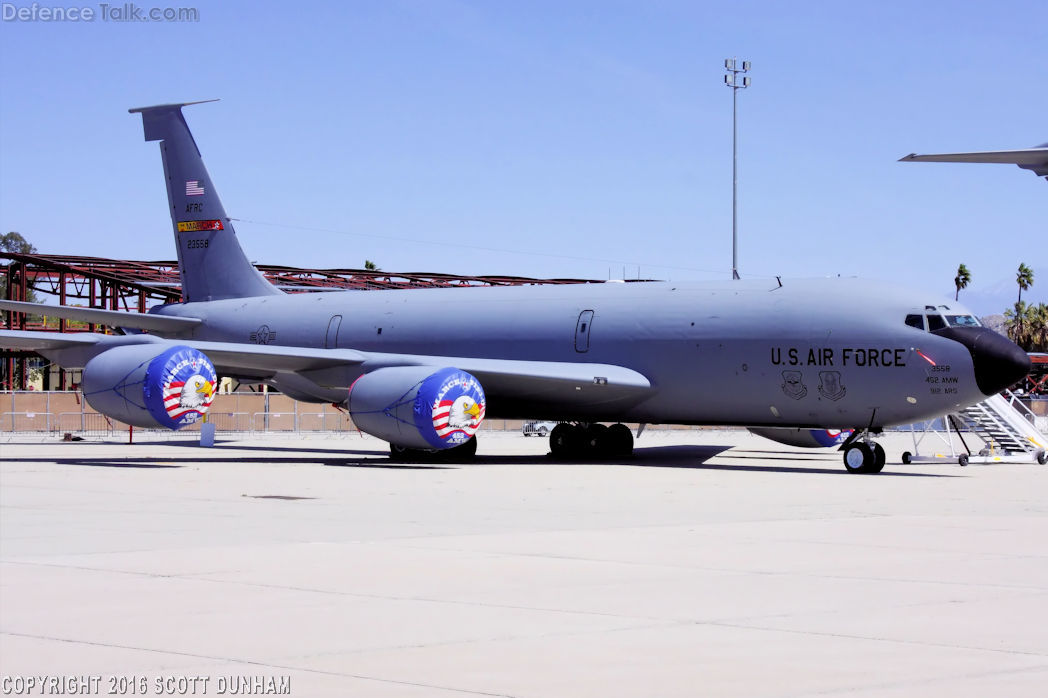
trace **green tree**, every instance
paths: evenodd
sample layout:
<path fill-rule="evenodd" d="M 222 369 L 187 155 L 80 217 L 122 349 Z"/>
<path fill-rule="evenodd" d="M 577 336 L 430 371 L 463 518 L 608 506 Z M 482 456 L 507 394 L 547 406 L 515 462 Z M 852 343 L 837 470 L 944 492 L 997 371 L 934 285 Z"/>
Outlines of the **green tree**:
<path fill-rule="evenodd" d="M 379 271 L 381 270 L 373 261 L 369 260 L 365 260 L 364 270 Z"/>
<path fill-rule="evenodd" d="M 1029 332 L 1031 342 L 1030 351 L 1048 351 L 1048 304 L 1044 303 L 1040 303 L 1030 309 Z"/>
<path fill-rule="evenodd" d="M 36 248 L 23 237 L 20 233 L 12 231 L 0 236 L 0 253 L 33 254 L 37 252 Z M 18 386 L 21 381 L 22 361 L 20 360 L 14 363 L 14 371 L 11 377 L 7 375 L 7 361 L 0 362 L 0 385 L 7 385 L 13 388 Z M 8 295 L 7 281 L 8 277 L 7 263 L 0 262 L 0 298 L 6 299 Z M 27 291 L 25 300 L 32 302 L 38 300 L 30 282 L 27 286 Z M 35 369 L 30 367 L 27 374 L 30 379 L 35 379 L 39 377 L 40 369 Z M 7 313 L 0 312 L 4 316 L 2 321 L 6 322 L 11 315 Z M 27 321 L 35 321 L 36 316 L 28 316 Z"/>
<path fill-rule="evenodd" d="M 1018 301 L 1013 308 L 1006 310 L 1004 314 L 1006 319 L 1005 324 L 1009 338 L 1018 345 L 1028 351 L 1029 341 L 1029 329 L 1033 315 L 1032 308 L 1022 301 Z"/>
<path fill-rule="evenodd" d="M 954 281 L 956 289 L 955 300 L 959 300 L 959 292 L 970 284 L 971 278 L 970 272 L 965 264 L 961 263 L 958 268 Z"/>
<path fill-rule="evenodd" d="M 1016 280 L 1019 287 L 1019 294 L 1017 300 L 1021 302 L 1021 295 L 1024 290 L 1028 290 L 1034 283 L 1034 271 L 1023 263 L 1020 263 L 1017 273 Z"/>
<path fill-rule="evenodd" d="M 4 235 L 0 236 L 0 253 L 36 254 L 36 248 L 23 237 L 20 233 L 11 231 Z M 0 298 L 7 299 L 7 271 L 6 264 L 0 264 Z M 31 287 L 29 287 L 26 300 L 33 302 L 37 301 L 35 295 Z"/>

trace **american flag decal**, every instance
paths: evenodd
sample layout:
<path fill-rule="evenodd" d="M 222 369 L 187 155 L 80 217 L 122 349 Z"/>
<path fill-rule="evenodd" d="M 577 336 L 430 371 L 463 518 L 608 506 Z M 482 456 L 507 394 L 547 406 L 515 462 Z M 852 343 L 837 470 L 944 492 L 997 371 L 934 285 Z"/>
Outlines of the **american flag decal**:
<path fill-rule="evenodd" d="M 200 185 L 199 180 L 190 180 L 186 182 L 185 192 L 186 196 L 195 196 L 204 195 L 205 191 L 202 185 Z"/>

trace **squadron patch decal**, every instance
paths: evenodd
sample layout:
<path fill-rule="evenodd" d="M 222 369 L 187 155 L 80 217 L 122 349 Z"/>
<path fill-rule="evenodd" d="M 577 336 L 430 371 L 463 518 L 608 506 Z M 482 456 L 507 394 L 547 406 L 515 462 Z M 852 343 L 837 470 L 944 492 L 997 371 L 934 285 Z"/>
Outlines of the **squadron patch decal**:
<path fill-rule="evenodd" d="M 795 400 L 799 400 L 805 397 L 808 391 L 807 387 L 803 382 L 803 376 L 801 371 L 783 371 L 782 374 L 783 379 L 782 388 L 785 395 Z"/>
<path fill-rule="evenodd" d="M 840 372 L 836 371 L 823 371 L 819 373 L 820 378 L 819 393 L 824 397 L 832 401 L 836 401 L 844 397 L 846 393 L 846 389 L 841 382 Z"/>

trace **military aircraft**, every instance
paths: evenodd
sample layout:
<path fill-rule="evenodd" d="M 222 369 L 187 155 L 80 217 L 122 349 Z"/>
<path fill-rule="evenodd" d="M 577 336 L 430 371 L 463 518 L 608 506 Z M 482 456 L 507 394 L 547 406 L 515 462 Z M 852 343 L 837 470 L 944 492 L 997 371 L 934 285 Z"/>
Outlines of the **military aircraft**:
<path fill-rule="evenodd" d="M 123 328 L 120 335 L 0 331 L 0 346 L 37 351 L 60 366 L 83 368 L 82 392 L 93 408 L 120 421 L 138 426 L 178 428 L 201 420 L 211 403 L 218 375 L 268 384 L 299 400 L 336 403 L 347 410 L 358 428 L 391 443 L 391 456 L 437 450 L 467 458 L 476 452 L 476 431 L 485 417 L 558 420 L 549 440 L 555 457 L 586 452 L 618 456 L 632 453 L 633 434 L 622 422 L 747 426 L 791 444 L 803 430 L 852 429 L 841 449 L 847 471 L 878 472 L 884 467 L 885 451 L 873 438 L 883 427 L 929 419 L 984 400 L 1027 374 L 1030 359 L 1016 345 L 983 326 L 963 307 L 884 284 L 841 278 L 779 281 L 749 280 L 331 292 L 287 295 L 266 281 L 245 256 L 181 111 L 185 103 L 131 109 L 142 116 L 146 141 L 159 141 L 180 269 L 183 302 L 155 307 L 147 314 L 48 306 L 47 314 Z M 40 312 L 36 304 L 2 301 L 0 310 Z"/>
<path fill-rule="evenodd" d="M 1033 148 L 1014 150 L 970 152 L 919 155 L 912 153 L 901 158 L 899 162 L 951 162 L 1017 164 L 1020 168 L 1033 171 L 1038 177 L 1044 177 L 1048 182 L 1048 142 Z"/>

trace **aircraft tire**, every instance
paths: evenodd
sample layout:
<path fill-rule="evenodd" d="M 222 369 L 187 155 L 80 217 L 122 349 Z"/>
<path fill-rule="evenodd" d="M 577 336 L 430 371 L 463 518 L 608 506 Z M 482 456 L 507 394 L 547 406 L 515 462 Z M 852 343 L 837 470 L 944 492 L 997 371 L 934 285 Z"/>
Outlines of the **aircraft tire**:
<path fill-rule="evenodd" d="M 871 442 L 874 456 L 874 460 L 870 468 L 865 472 L 878 473 L 882 471 L 886 462 L 886 455 L 882 446 L 876 442 Z"/>
<path fill-rule="evenodd" d="M 902 455 L 901 459 L 904 464 L 908 464 L 912 463 L 912 455 L 909 451 L 905 451 Z"/>
<path fill-rule="evenodd" d="M 609 430 L 605 424 L 593 423 L 586 426 L 581 429 L 582 434 L 581 443 L 583 452 L 588 456 L 601 456 L 606 455 L 608 443 L 607 434 Z"/>
<path fill-rule="evenodd" d="M 605 437 L 608 445 L 607 452 L 614 457 L 627 457 L 632 455 L 633 451 L 633 436 L 631 430 L 624 424 L 618 423 L 609 427 Z"/>
<path fill-rule="evenodd" d="M 569 423 L 558 423 L 550 433 L 549 437 L 551 454 L 556 458 L 565 458 L 574 455 L 577 450 L 577 446 L 579 439 L 578 429 Z"/>
<path fill-rule="evenodd" d="M 441 461 L 458 463 L 471 461 L 475 459 L 478 444 L 477 436 L 473 435 L 469 440 L 464 443 L 446 450 L 437 452 Z"/>
<path fill-rule="evenodd" d="M 844 463 L 847 471 L 853 473 L 862 473 L 877 472 L 873 470 L 876 459 L 874 449 L 864 442 L 855 442 L 845 450 L 843 457 Z"/>
<path fill-rule="evenodd" d="M 390 442 L 390 459 L 399 462 L 416 462 L 425 457 L 426 452 L 421 450 L 397 445 Z"/>

